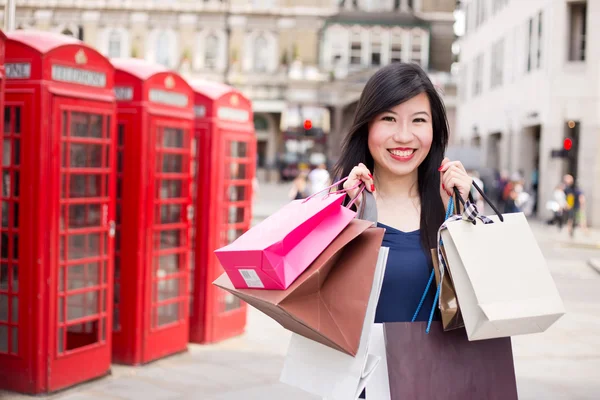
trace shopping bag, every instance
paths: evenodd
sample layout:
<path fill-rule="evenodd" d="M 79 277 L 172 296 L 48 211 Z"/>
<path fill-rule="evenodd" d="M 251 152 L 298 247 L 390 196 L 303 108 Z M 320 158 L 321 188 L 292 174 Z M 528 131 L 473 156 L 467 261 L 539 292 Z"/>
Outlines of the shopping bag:
<path fill-rule="evenodd" d="M 417 399 L 422 400 L 454 400 L 475 399 L 498 400 L 514 400 L 518 399 L 511 342 L 511 338 L 501 338 L 482 341 L 470 342 L 463 328 L 444 333 L 441 322 L 434 321 L 428 334 L 424 334 L 426 322 L 401 322 L 384 324 L 384 330 L 386 349 L 386 364 L 388 372 L 391 400 Z M 367 387 L 367 400 L 371 400 L 369 396 L 369 387 Z"/>
<path fill-rule="evenodd" d="M 282 382 L 323 398 L 327 400 L 352 400 L 358 398 L 378 367 L 381 358 L 369 352 L 369 346 L 371 339 L 371 332 L 374 324 L 375 314 L 388 256 L 388 248 L 378 248 L 378 255 L 375 263 L 359 265 L 359 269 L 369 266 L 363 286 L 367 288 L 369 293 L 366 312 L 360 315 L 354 315 L 348 314 L 348 318 L 354 323 L 358 322 L 361 329 L 359 348 L 354 356 L 340 352 L 297 334 L 292 335 L 280 379 Z M 344 308 L 350 307 L 354 299 L 341 296 L 339 307 Z M 341 286 L 350 281 L 342 278 Z M 364 250 L 357 248 L 360 253 Z M 372 264 L 375 268 L 371 269 Z"/>
<path fill-rule="evenodd" d="M 446 274 L 443 280 L 441 279 L 440 268 L 440 261 L 447 266 L 447 259 L 442 241 L 440 241 L 437 248 L 431 250 L 432 254 L 433 269 L 438 287 L 440 288 L 439 295 L 439 306 L 442 323 L 444 330 L 452 330 L 464 327 L 464 323 L 452 279 L 451 272 L 447 267 L 445 270 Z M 447 220 L 454 215 L 460 214 L 460 203 L 455 195 L 455 200 L 451 197 L 447 208 L 445 220 Z"/>
<path fill-rule="evenodd" d="M 346 191 L 338 191 L 324 196 L 292 201 L 272 215 L 246 232 L 233 242 L 215 251 L 217 257 L 235 288 L 272 289 L 287 289 L 355 217 L 356 213 L 350 209 L 352 202 L 345 208 L 342 203 L 346 195 Z M 365 190 L 363 184 L 361 190 Z"/>
<path fill-rule="evenodd" d="M 311 340 L 347 355 L 351 358 L 357 354 L 363 330 L 363 324 L 370 302 L 373 282 L 377 282 L 381 244 L 385 229 L 373 227 L 371 222 L 355 219 L 333 241 L 310 266 L 288 289 L 272 291 L 234 288 L 228 276 L 224 274 L 213 283 L 268 315 L 287 329 Z"/>
<path fill-rule="evenodd" d="M 445 269 L 451 270 L 451 275 L 469 340 L 478 340 L 541 332 L 545 331 L 565 313 L 564 306 L 540 248 L 523 213 L 500 214 L 478 187 L 476 187 L 498 215 L 489 217 L 481 215 L 473 204 L 466 201 L 462 215 L 450 218 L 440 228 L 438 239 L 442 241 L 447 263 L 439 255 L 441 281 L 445 280 Z"/>

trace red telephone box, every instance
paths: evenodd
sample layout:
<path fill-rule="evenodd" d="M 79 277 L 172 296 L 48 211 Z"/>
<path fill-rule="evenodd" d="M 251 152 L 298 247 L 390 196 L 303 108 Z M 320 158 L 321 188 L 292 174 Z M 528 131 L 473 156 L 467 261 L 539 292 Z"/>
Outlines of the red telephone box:
<path fill-rule="evenodd" d="M 250 228 L 252 217 L 253 180 L 256 172 L 256 139 L 253 121 L 253 115 L 250 101 L 234 88 L 222 84 L 210 82 L 201 82 L 194 85 L 195 99 L 196 169 L 195 183 L 196 197 L 194 203 L 196 209 L 194 227 L 192 231 L 193 255 L 190 303 L 190 341 L 198 343 L 207 343 L 219 341 L 243 333 L 246 323 L 247 304 L 211 284 L 223 271 L 213 251 L 236 239 Z"/>
<path fill-rule="evenodd" d="M 115 284 L 113 346 L 114 361 L 129 364 L 142 364 L 186 349 L 188 341 L 188 298 L 191 190 L 191 168 L 193 124 L 193 91 L 182 77 L 159 66 L 134 59 L 112 60 L 115 67 L 115 91 L 118 105 L 117 196 L 117 230 L 115 260 Z"/>
<path fill-rule="evenodd" d="M 114 68 L 104 56 L 76 39 L 48 32 L 16 31 L 8 34 L 6 45 L 6 64 L 7 76 L 5 106 L 4 145 L 2 175 L 1 276 L 9 278 L 1 281 L 0 307 L 9 312 L 0 312 L 0 387 L 29 394 L 54 391 L 109 373 L 111 357 L 113 236 L 114 232 L 114 156 L 115 98 L 113 90 Z"/>

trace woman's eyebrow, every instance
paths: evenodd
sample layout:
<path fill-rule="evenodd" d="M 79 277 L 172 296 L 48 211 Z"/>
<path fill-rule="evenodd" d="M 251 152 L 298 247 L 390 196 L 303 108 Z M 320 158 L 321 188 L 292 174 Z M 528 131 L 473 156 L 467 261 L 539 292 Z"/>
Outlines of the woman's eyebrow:
<path fill-rule="evenodd" d="M 417 112 L 411 115 L 413 116 L 413 117 L 417 115 L 423 114 L 429 117 L 430 116 L 428 112 L 424 111 L 420 111 L 418 112 Z"/>

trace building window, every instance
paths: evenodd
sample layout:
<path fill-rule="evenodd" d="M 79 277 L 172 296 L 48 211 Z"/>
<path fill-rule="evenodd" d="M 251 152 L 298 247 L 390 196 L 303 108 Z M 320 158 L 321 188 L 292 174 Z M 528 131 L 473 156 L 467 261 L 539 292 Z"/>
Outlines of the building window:
<path fill-rule="evenodd" d="M 402 32 L 393 32 L 391 36 L 391 62 L 393 63 L 402 61 L 403 34 Z"/>
<path fill-rule="evenodd" d="M 533 49 L 533 18 L 530 18 L 528 22 L 528 40 L 527 61 L 527 72 L 531 71 L 532 67 Z"/>
<path fill-rule="evenodd" d="M 170 67 L 170 60 L 169 43 L 170 45 L 169 37 L 167 33 L 163 31 L 159 33 L 157 39 L 155 47 L 156 51 L 156 62 L 161 65 L 168 67 Z"/>
<path fill-rule="evenodd" d="M 371 58 L 370 62 L 372 66 L 380 66 L 382 63 L 382 39 L 380 33 L 373 32 L 371 36 L 372 37 L 371 44 Z"/>
<path fill-rule="evenodd" d="M 266 38 L 261 34 L 254 40 L 253 59 L 254 63 L 253 64 L 254 70 L 258 72 L 266 72 L 268 67 L 269 60 L 268 55 L 269 44 Z"/>
<path fill-rule="evenodd" d="M 585 61 L 586 57 L 586 33 L 587 5 L 584 1 L 580 3 L 571 3 L 568 5 L 569 27 L 569 61 Z"/>
<path fill-rule="evenodd" d="M 217 65 L 218 56 L 219 52 L 219 41 L 217 35 L 211 34 L 205 39 L 205 52 L 204 67 L 208 69 L 215 69 Z"/>
<path fill-rule="evenodd" d="M 362 38 L 360 30 L 356 30 L 351 32 L 350 55 L 350 65 L 360 65 L 362 62 Z"/>
<path fill-rule="evenodd" d="M 411 33 L 411 61 L 418 64 L 422 64 L 422 54 L 423 48 L 422 44 L 424 36 L 424 32 L 419 29 L 414 29 Z"/>
<path fill-rule="evenodd" d="M 541 68 L 542 52 L 542 48 L 543 42 L 542 38 L 543 34 L 543 14 L 540 10 L 540 12 L 538 15 L 538 25 L 537 52 L 537 68 Z"/>
<path fill-rule="evenodd" d="M 122 38 L 118 31 L 114 30 L 110 32 L 108 42 L 108 58 L 116 58 L 121 57 L 122 41 L 121 43 Z"/>
<path fill-rule="evenodd" d="M 504 39 L 502 39 L 493 44 L 492 48 L 491 67 L 491 77 L 490 84 L 491 88 L 497 87 L 503 85 L 504 56 Z"/>
<path fill-rule="evenodd" d="M 473 96 L 475 97 L 481 94 L 483 90 L 483 56 L 481 53 L 475 60 L 473 72 Z"/>

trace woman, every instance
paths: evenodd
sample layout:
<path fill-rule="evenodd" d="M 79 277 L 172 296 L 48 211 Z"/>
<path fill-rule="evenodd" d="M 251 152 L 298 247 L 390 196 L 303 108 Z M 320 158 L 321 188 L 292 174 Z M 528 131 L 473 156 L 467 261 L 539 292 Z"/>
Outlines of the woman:
<path fill-rule="evenodd" d="M 378 225 L 386 229 L 382 246 L 390 248 L 387 266 L 374 322 L 410 322 L 423 294 L 432 270 L 431 250 L 437 247 L 437 232 L 444 221 L 446 208 L 455 187 L 466 202 L 473 182 L 461 162 L 443 158 L 448 141 L 449 131 L 444 104 L 425 72 L 415 64 L 395 63 L 379 70 L 367 83 L 359 101 L 354 122 L 344 142 L 341 156 L 335 169 L 335 177 L 348 177 L 342 187 L 348 190 L 348 199 L 357 196 L 358 189 L 350 190 L 362 181 L 375 199 Z M 415 321 L 427 321 L 434 302 L 435 289 L 433 284 Z M 364 197 L 358 201 L 366 201 Z"/>

